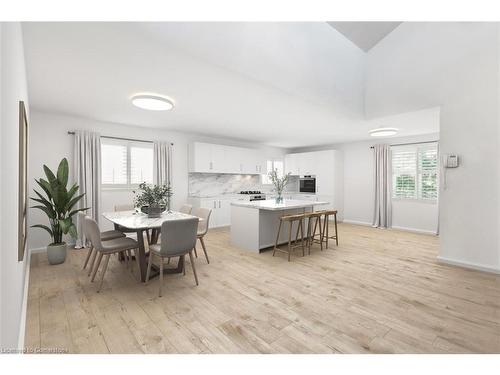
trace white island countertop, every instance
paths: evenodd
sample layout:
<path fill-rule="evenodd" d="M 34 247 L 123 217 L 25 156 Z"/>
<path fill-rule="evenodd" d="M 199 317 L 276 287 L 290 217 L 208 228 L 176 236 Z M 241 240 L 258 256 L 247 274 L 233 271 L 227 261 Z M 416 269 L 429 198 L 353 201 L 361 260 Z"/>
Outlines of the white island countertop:
<path fill-rule="evenodd" d="M 276 203 L 276 199 L 267 199 L 269 200 L 246 201 L 235 201 L 231 202 L 231 205 L 257 209 L 275 211 L 293 209 L 304 208 L 319 205 L 326 205 L 330 202 L 317 201 L 299 200 L 285 199 L 280 203 Z"/>

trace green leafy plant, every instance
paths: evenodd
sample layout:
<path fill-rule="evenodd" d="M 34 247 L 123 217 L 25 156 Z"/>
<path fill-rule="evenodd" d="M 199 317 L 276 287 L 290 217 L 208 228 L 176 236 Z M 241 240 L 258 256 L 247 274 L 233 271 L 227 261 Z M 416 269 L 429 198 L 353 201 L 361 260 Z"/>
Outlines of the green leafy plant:
<path fill-rule="evenodd" d="M 30 199 L 41 204 L 31 207 L 43 211 L 49 219 L 50 227 L 41 224 L 33 225 L 31 227 L 41 228 L 47 231 L 50 235 L 52 239 L 51 245 L 62 244 L 62 240 L 63 234 L 69 234 L 75 239 L 77 235 L 76 227 L 71 219 L 77 212 L 88 210 L 88 208 L 72 209 L 76 204 L 85 194 L 75 196 L 79 187 L 75 183 L 68 191 L 67 187 L 69 170 L 67 158 L 63 158 L 59 164 L 56 175 L 44 164 L 43 167 L 47 180 L 42 178 L 35 180 L 47 196 L 44 196 L 36 190 L 34 191 L 38 198 L 29 197 Z"/>
<path fill-rule="evenodd" d="M 173 195 L 171 187 L 168 185 L 154 185 L 150 186 L 145 183 L 141 183 L 139 186 L 139 191 L 132 191 L 135 195 L 134 200 L 135 207 L 152 206 L 167 206 L 171 196 Z"/>
<path fill-rule="evenodd" d="M 278 195 L 278 197 L 281 197 L 284 190 L 287 185 L 288 185 L 291 174 L 290 172 L 285 175 L 281 177 L 279 177 L 277 170 L 278 169 L 275 169 L 268 173 L 269 178 L 271 181 L 274 187 L 274 189 Z"/>

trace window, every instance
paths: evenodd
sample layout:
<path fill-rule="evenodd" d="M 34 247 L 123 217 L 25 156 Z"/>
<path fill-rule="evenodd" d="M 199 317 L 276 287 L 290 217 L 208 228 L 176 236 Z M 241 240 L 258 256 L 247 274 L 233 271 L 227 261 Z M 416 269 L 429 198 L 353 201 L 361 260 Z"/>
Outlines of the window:
<path fill-rule="evenodd" d="M 102 139 L 101 146 L 101 156 L 102 160 L 101 165 L 101 182 L 104 187 L 131 187 L 139 184 L 143 182 L 149 183 L 153 183 L 153 144 L 142 142 L 121 141 L 109 139 Z"/>
<path fill-rule="evenodd" d="M 392 195 L 393 199 L 409 199 L 431 201 L 437 200 L 438 194 L 438 188 L 437 147 L 437 143 L 430 143 L 421 145 L 397 146 L 392 148 Z"/>
<path fill-rule="evenodd" d="M 284 164 L 283 160 L 267 160 L 266 165 L 266 174 L 262 174 L 262 180 L 261 178 L 262 184 L 271 184 L 271 182 L 268 175 L 271 171 L 276 170 L 279 177 L 282 177 L 284 173 Z"/>

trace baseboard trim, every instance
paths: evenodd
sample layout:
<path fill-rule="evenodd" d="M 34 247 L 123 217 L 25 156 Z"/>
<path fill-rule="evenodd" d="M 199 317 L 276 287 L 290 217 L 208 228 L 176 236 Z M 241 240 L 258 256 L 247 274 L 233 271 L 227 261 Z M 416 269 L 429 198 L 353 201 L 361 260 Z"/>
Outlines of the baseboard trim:
<path fill-rule="evenodd" d="M 421 234 L 436 235 L 438 234 L 434 231 L 424 230 L 412 228 L 396 226 L 392 226 L 391 230 L 392 229 L 410 232 Z"/>
<path fill-rule="evenodd" d="M 464 261 L 460 261 L 448 258 L 447 257 L 437 256 L 438 261 L 442 263 L 463 268 L 486 272 L 496 274 L 500 274 L 500 269 L 488 266 L 470 262 Z"/>
<path fill-rule="evenodd" d="M 31 264 L 31 255 L 32 253 L 31 250 L 26 253 L 27 258 L 25 266 L 26 267 L 24 281 L 23 295 L 23 299 L 21 313 L 20 324 L 18 336 L 18 347 L 19 353 L 23 353 L 25 338 L 26 327 L 27 311 L 28 298 L 29 288 L 29 284 Z"/>
<path fill-rule="evenodd" d="M 368 226 L 372 226 L 372 224 L 368 222 L 359 221 L 347 219 L 344 219 L 340 222 L 344 223 L 357 225 Z"/>
<path fill-rule="evenodd" d="M 40 247 L 38 248 L 34 248 L 29 250 L 30 254 L 41 253 L 46 252 L 46 247 Z"/>

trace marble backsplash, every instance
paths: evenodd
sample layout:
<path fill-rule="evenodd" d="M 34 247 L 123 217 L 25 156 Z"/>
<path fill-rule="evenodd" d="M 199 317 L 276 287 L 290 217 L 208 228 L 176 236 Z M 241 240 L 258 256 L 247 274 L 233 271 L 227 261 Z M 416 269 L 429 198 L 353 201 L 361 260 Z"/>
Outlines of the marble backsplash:
<path fill-rule="evenodd" d="M 272 192 L 272 185 L 263 185 L 261 182 L 261 176 L 257 175 L 220 174 L 204 173 L 190 173 L 188 180 L 189 195 L 197 197 L 208 197 L 226 194 L 232 194 L 247 190 L 258 190 L 264 192 Z M 298 191 L 298 177 L 292 175 L 290 182 L 287 186 L 286 191 Z"/>

